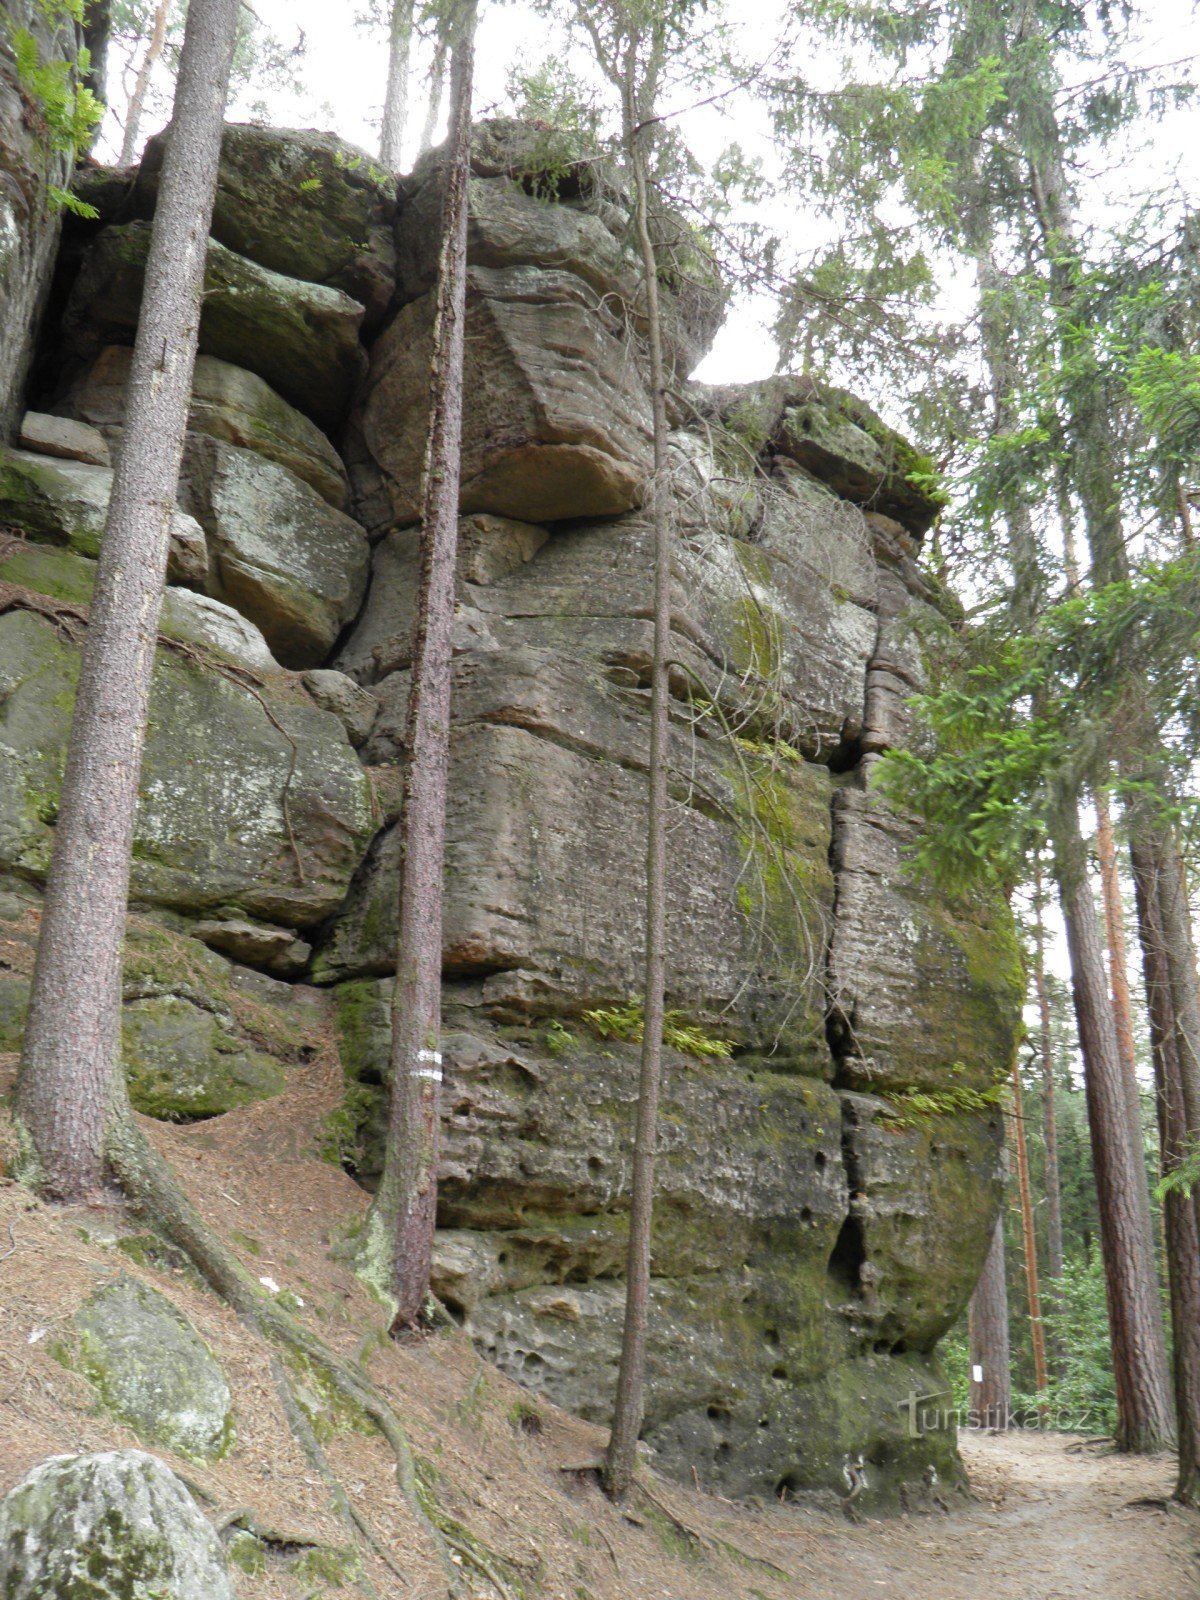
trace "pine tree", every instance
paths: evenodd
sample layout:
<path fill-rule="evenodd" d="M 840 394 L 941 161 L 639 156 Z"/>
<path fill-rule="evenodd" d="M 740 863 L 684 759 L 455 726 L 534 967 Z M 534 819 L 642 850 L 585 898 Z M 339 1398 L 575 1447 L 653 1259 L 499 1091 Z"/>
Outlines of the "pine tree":
<path fill-rule="evenodd" d="M 365 1269 L 394 1300 L 393 1331 L 418 1325 L 428 1294 L 436 1218 L 442 1070 L 441 1035 L 442 883 L 450 733 L 451 647 L 455 594 L 466 302 L 467 221 L 476 0 L 462 0 L 454 17 L 451 77 L 451 135 L 446 154 L 442 231 L 430 385 L 430 416 L 424 467 L 421 547 L 411 685 L 407 716 L 405 780 L 399 827 L 402 851 L 397 962 L 392 1007 L 390 1118 L 383 1176 L 366 1223 Z"/>
<path fill-rule="evenodd" d="M 997 1220 L 988 1252 L 968 1309 L 968 1336 L 971 1371 L 969 1405 L 973 1420 L 989 1431 L 1006 1431 L 1010 1425 L 1012 1412 L 1012 1394 L 1009 1315 L 1005 1261 L 1004 1216 L 1002 1211 Z"/>
<path fill-rule="evenodd" d="M 238 0 L 193 0 L 187 22 L 173 120 L 151 236 L 143 299 L 130 375 L 127 410 L 97 569 L 67 755 L 16 1098 L 16 1114 L 40 1190 L 58 1200 L 83 1202 L 102 1193 L 107 1175 L 107 1142 L 125 1093 L 118 1057 L 122 951 L 135 813 L 151 677 L 197 342 L 208 233 L 214 201 L 223 117 L 239 11 Z"/>

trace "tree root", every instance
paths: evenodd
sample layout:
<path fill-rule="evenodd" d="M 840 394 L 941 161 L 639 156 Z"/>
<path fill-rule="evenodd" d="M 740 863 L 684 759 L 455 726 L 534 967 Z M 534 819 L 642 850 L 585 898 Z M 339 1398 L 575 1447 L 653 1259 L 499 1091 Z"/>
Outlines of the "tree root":
<path fill-rule="evenodd" d="M 234 1310 L 244 1324 L 266 1341 L 291 1351 L 320 1369 L 335 1389 L 370 1418 L 394 1453 L 399 1489 L 412 1514 L 436 1550 L 451 1597 L 462 1593 L 461 1565 L 472 1566 L 494 1589 L 501 1600 L 516 1600 L 513 1589 L 480 1548 L 434 1504 L 432 1494 L 421 1485 L 412 1448 L 394 1411 L 367 1376 L 352 1367 L 262 1293 L 235 1255 L 205 1222 L 181 1188 L 170 1167 L 137 1127 L 121 1082 L 110 1118 L 107 1159 L 129 1200 L 145 1208 L 165 1235 L 183 1252 L 206 1283 Z M 397 1577 L 403 1576 L 379 1543 L 377 1536 L 353 1506 L 329 1464 L 289 1384 L 281 1363 L 275 1356 L 271 1367 L 290 1428 L 332 1494 L 336 1508 Z"/>

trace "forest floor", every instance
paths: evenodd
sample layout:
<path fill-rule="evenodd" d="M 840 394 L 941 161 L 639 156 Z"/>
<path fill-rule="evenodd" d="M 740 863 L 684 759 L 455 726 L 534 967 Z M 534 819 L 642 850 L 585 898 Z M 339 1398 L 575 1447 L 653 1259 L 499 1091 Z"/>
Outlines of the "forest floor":
<path fill-rule="evenodd" d="M 402 1418 L 438 1512 L 469 1530 L 489 1560 L 527 1600 L 1055 1600 L 1200 1600 L 1200 1516 L 1170 1507 L 1171 1461 L 1118 1458 L 1094 1443 L 1059 1435 L 962 1436 L 962 1451 L 975 1493 L 940 1513 L 851 1524 L 840 1514 L 791 1505 L 741 1506 L 647 1474 L 647 1487 L 624 1510 L 609 1504 L 584 1466 L 599 1456 L 605 1433 L 523 1390 L 481 1361 L 457 1329 L 399 1346 L 381 1336 L 381 1312 L 334 1250 L 366 1203 L 359 1187 L 316 1154 L 327 1115 L 341 1095 L 340 1073 L 331 1054 L 296 1072 L 287 1091 L 273 1101 L 187 1128 L 145 1124 L 212 1226 L 238 1251 L 250 1273 L 301 1296 L 300 1319 L 346 1359 L 360 1362 Z M 69 1360 L 74 1312 L 94 1290 L 124 1272 L 168 1295 L 225 1366 L 234 1397 L 237 1445 L 224 1461 L 199 1466 L 157 1451 L 185 1476 L 206 1513 L 218 1524 L 238 1515 L 274 1532 L 262 1573 L 237 1577 L 239 1600 L 352 1600 L 367 1587 L 314 1588 L 300 1561 L 306 1546 L 349 1547 L 355 1542 L 287 1426 L 272 1377 L 271 1353 L 127 1207 L 55 1210 L 0 1175 L 0 1496 L 47 1454 L 138 1446 L 133 1431 L 99 1411 L 94 1390 Z M 360 1573 L 382 1600 L 443 1600 L 447 1587 L 427 1537 L 398 1490 L 393 1458 L 378 1434 L 326 1397 L 308 1373 L 294 1368 L 334 1469 L 390 1558 L 359 1549 Z M 13 1148 L 2 1101 L 13 1058 L 0 1058 L 0 1165 Z M 495 1589 L 468 1568 L 464 1600 L 495 1600 Z"/>

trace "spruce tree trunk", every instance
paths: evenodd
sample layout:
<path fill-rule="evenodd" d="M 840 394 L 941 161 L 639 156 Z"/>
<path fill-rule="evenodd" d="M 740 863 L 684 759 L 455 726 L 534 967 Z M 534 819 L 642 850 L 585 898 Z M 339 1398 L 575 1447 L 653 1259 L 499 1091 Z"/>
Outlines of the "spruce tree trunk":
<path fill-rule="evenodd" d="M 1009 1318 L 1005 1261 L 1004 1213 L 1003 1206 L 997 1220 L 984 1267 L 968 1306 L 968 1338 L 972 1371 L 969 1398 L 972 1425 L 991 1431 L 1006 1431 L 1010 1426 L 1012 1407 Z"/>
<path fill-rule="evenodd" d="M 381 128 L 380 159 L 385 168 L 392 172 L 401 171 L 402 151 L 407 112 L 410 62 L 415 0 L 393 0 L 389 29 L 388 73 Z"/>
<path fill-rule="evenodd" d="M 1055 863 L 1070 956 L 1073 992 L 1084 1071 L 1094 1175 L 1097 1193 L 1118 1414 L 1116 1442 L 1120 1451 L 1154 1452 L 1170 1446 L 1174 1431 L 1143 1149 L 1133 1139 L 1126 1088 L 1109 1001 L 1096 909 L 1087 875 L 1086 853 L 1073 801 L 1061 806 L 1054 834 Z"/>
<path fill-rule="evenodd" d="M 1099 862 L 1115 1030 L 1130 1103 L 1131 1122 L 1139 1141 L 1142 1136 L 1141 1095 L 1137 1077 L 1136 1053 L 1127 965 L 1128 960 L 1124 928 L 1124 914 L 1120 886 L 1116 844 L 1107 797 L 1101 790 L 1094 797 L 1097 820 L 1097 851 Z"/>
<path fill-rule="evenodd" d="M 118 163 L 122 167 L 130 165 L 137 157 L 138 137 L 147 93 L 154 68 L 161 57 L 165 46 L 170 0 L 159 0 L 154 15 L 152 33 L 135 79 L 134 89 L 128 105 Z"/>
<path fill-rule="evenodd" d="M 635 1471 L 637 1442 L 643 1419 L 652 1222 L 665 997 L 669 708 L 670 593 L 672 554 L 670 492 L 667 477 L 667 441 L 666 384 L 658 295 L 657 262 L 650 234 L 648 180 L 634 112 L 633 84 L 627 79 L 625 109 L 626 148 L 635 184 L 636 223 L 650 360 L 654 432 L 654 478 L 650 494 L 654 534 L 654 633 L 651 690 L 651 737 L 648 791 L 644 1022 L 635 1135 L 623 1342 L 604 1482 L 609 1495 L 619 1500 L 628 1490 Z"/>
<path fill-rule="evenodd" d="M 1017 1161 L 1019 1194 L 1022 1220 L 1024 1260 L 1035 1374 L 1035 1389 L 1039 1394 L 1047 1388 L 1047 1377 L 1044 1326 L 1042 1316 L 1035 1231 L 1024 1114 L 1024 1102 L 1018 1062 L 1014 1059 L 1012 1070 L 1014 1101 L 1014 1143 Z"/>
<path fill-rule="evenodd" d="M 201 294 L 239 0 L 191 0 L 172 121 L 150 242 L 143 299 L 129 381 L 126 417 L 96 575 L 75 705 L 35 967 L 16 1103 L 16 1117 L 35 1159 L 34 1179 L 47 1195 L 80 1202 L 101 1191 L 105 1177 L 105 1136 L 118 1066 L 122 947 L 137 796 L 152 668 L 198 333 Z"/>
<path fill-rule="evenodd" d="M 1200 1228 L 1195 1201 L 1177 1190 L 1168 1190 L 1163 1202 L 1174 1346 L 1174 1369 L 1179 1459 L 1176 1498 L 1191 1506 L 1200 1506 Z M 1165 1177 L 1179 1167 L 1189 1147 L 1171 991 L 1159 894 L 1153 871 L 1134 854 L 1133 861 L 1162 1150 L 1162 1169 Z"/>
<path fill-rule="evenodd" d="M 1045 937 L 1042 916 L 1042 877 L 1040 854 L 1035 860 L 1035 891 L 1037 902 L 1035 929 L 1034 979 L 1039 1021 L 1039 1044 L 1043 1097 L 1044 1182 L 1046 1211 L 1047 1257 L 1047 1276 L 1052 1279 L 1061 1278 L 1064 1261 L 1061 1192 L 1058 1150 L 1055 1083 L 1051 1015 L 1045 978 Z"/>
<path fill-rule="evenodd" d="M 449 755 L 451 676 L 463 396 L 468 193 L 476 0 L 464 0 L 459 12 L 452 58 L 452 129 L 448 151 L 430 390 L 430 417 L 424 471 L 421 548 L 411 686 L 407 716 L 405 781 L 399 826 L 402 844 L 397 965 L 392 1007 L 390 1119 L 383 1177 L 368 1217 L 365 1268 L 395 1298 L 393 1332 L 418 1324 L 428 1294 L 436 1220 L 442 1071 L 441 1038 L 442 883 Z"/>

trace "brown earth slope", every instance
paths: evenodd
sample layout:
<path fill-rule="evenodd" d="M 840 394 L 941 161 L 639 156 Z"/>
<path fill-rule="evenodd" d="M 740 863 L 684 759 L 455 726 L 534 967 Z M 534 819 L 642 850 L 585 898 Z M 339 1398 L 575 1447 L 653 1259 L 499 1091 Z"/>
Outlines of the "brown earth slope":
<path fill-rule="evenodd" d="M 963 1450 L 977 1498 L 953 1497 L 946 1513 L 851 1525 L 840 1511 L 779 1504 L 741 1506 L 648 1476 L 649 1489 L 622 1511 L 610 1505 L 584 1471 L 603 1445 L 603 1432 L 529 1395 L 477 1358 L 465 1337 L 453 1329 L 400 1348 L 381 1338 L 382 1314 L 350 1272 L 329 1254 L 366 1201 L 352 1180 L 314 1154 L 341 1087 L 328 1059 L 312 1064 L 279 1099 L 188 1128 L 146 1124 L 208 1218 L 240 1251 L 248 1268 L 304 1301 L 298 1315 L 343 1355 L 361 1359 L 404 1419 L 436 1504 L 468 1530 L 515 1592 L 547 1600 L 705 1600 L 901 1596 L 924 1600 L 1070 1600 L 1111 1595 L 1130 1600 L 1182 1600 L 1200 1594 L 1200 1519 L 1152 1502 L 1169 1491 L 1170 1462 L 1121 1460 L 1060 1436 L 964 1437 Z M 103 1414 L 88 1380 L 61 1363 L 71 1317 L 87 1295 L 122 1271 L 153 1285 L 184 1312 L 224 1365 L 234 1396 L 238 1442 L 226 1461 L 202 1467 L 167 1455 L 215 1523 L 268 1530 L 264 1572 L 237 1575 L 242 1600 L 304 1600 L 337 1592 L 331 1568 L 310 1547 L 349 1548 L 354 1541 L 330 1505 L 330 1493 L 291 1437 L 270 1376 L 270 1352 L 166 1250 L 155 1249 L 146 1221 L 124 1208 L 52 1211 L 12 1181 L 0 1181 L 0 1495 L 47 1454 L 138 1445 L 134 1432 Z M 361 1574 L 380 1596 L 439 1596 L 446 1587 L 428 1543 L 397 1490 L 392 1459 L 380 1439 L 330 1404 L 307 1375 L 293 1372 L 336 1473 L 394 1563 L 360 1550 Z M 492 1599 L 492 1586 L 468 1569 L 465 1593 Z"/>

